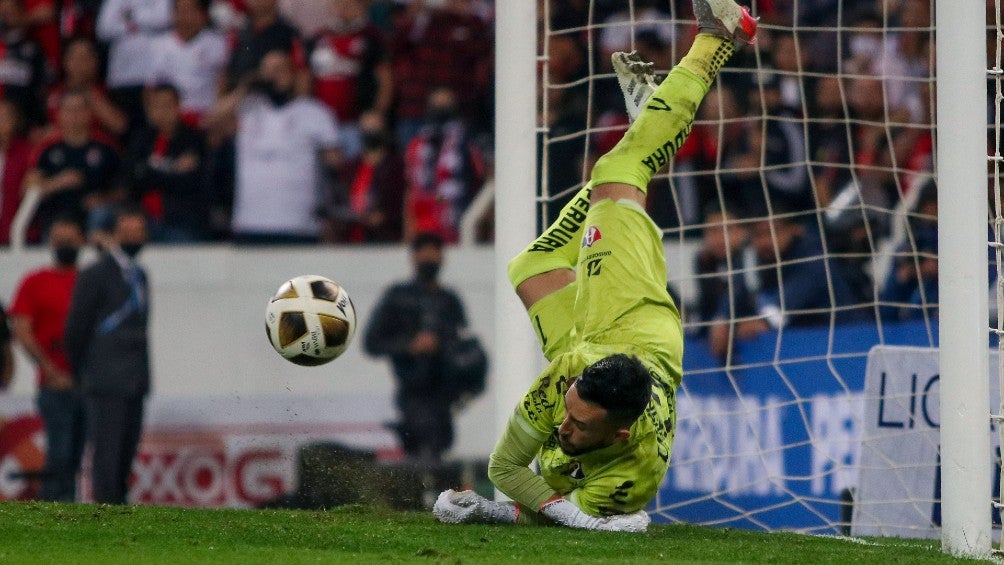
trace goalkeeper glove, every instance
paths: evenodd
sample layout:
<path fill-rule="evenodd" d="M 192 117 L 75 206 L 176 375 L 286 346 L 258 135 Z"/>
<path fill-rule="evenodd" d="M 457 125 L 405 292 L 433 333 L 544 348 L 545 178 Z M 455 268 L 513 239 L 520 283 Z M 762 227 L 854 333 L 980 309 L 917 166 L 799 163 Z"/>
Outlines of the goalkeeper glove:
<path fill-rule="evenodd" d="M 440 522 L 457 524 L 468 523 L 515 524 L 518 514 L 514 503 L 495 502 L 487 499 L 470 490 L 459 492 L 450 489 L 440 494 L 433 508 L 433 514 Z"/>
<path fill-rule="evenodd" d="M 643 509 L 631 514 L 616 515 L 605 517 L 596 517 L 586 514 L 573 503 L 563 498 L 555 498 L 543 504 L 540 509 L 541 513 L 555 523 L 568 527 L 595 530 L 608 531 L 645 532 L 651 520 L 648 515 Z"/>

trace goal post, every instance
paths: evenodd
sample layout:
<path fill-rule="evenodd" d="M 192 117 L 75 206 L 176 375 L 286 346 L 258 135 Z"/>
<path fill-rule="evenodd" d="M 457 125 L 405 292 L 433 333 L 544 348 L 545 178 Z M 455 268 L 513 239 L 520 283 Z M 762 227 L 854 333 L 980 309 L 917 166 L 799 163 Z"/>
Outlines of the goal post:
<path fill-rule="evenodd" d="M 988 208 L 986 188 L 986 85 L 985 2 L 981 0 L 936 0 L 937 131 L 940 335 L 942 504 L 942 550 L 953 555 L 988 556 L 991 549 L 991 508 L 988 495 L 991 491 L 988 362 L 988 317 L 987 226 Z"/>
<path fill-rule="evenodd" d="M 496 4 L 495 72 L 496 76 L 495 129 L 496 164 L 495 177 L 495 327 L 492 392 L 495 416 L 494 426 L 500 434 L 504 429 L 514 406 L 535 374 L 536 361 L 540 356 L 534 336 L 518 299 L 508 284 L 507 263 L 536 235 L 537 135 L 536 111 L 537 103 L 537 32 L 536 3 L 529 1 L 506 1 Z"/>

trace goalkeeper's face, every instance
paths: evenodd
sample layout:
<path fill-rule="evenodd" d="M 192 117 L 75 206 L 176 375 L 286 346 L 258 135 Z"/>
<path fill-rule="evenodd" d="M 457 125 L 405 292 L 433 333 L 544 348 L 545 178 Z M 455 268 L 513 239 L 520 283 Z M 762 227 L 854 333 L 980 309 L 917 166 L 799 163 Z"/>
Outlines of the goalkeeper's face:
<path fill-rule="evenodd" d="M 596 404 L 582 399 L 578 393 L 574 383 L 565 394 L 565 417 L 558 429 L 558 442 L 563 452 L 572 457 L 606 447 L 628 438 L 630 434 L 628 429 L 615 425 L 609 420 L 607 410 Z"/>

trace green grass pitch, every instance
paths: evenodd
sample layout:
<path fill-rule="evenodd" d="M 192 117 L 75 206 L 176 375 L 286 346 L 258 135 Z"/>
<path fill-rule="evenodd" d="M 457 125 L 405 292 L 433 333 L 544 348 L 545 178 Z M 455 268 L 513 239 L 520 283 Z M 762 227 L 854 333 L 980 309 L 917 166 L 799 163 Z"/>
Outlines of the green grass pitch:
<path fill-rule="evenodd" d="M 438 524 L 428 513 L 402 513 L 354 505 L 328 511 L 252 510 L 209 510 L 143 506 L 108 506 L 0 502 L 0 563 L 242 563 L 524 563 L 832 563 L 836 564 L 897 563 L 946 563 L 965 562 L 940 554 L 936 540 L 871 539 L 864 540 L 780 533 L 770 534 L 731 529 L 716 529 L 683 525 L 653 525 L 645 535 L 578 531 L 556 528 L 471 525 L 453 526 Z"/>

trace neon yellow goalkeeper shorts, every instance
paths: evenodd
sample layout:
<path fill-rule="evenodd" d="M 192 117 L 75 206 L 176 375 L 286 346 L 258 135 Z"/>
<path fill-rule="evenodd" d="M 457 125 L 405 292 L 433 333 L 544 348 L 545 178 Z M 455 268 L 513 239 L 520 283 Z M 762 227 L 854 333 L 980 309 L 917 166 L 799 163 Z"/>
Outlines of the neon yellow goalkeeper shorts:
<path fill-rule="evenodd" d="M 560 352 L 530 388 L 518 410 L 532 435 L 544 442 L 538 455 L 542 477 L 558 492 L 575 502 L 583 511 L 596 516 L 633 512 L 645 507 L 657 491 L 669 463 L 675 425 L 675 391 L 682 377 L 683 334 L 679 313 L 666 288 L 666 266 L 660 231 L 642 209 L 632 202 L 604 200 L 593 205 L 588 214 L 577 269 L 575 302 L 573 306 L 574 332 L 568 351 Z M 590 364 L 616 353 L 634 354 L 644 363 L 654 377 L 653 396 L 643 415 L 632 426 L 628 441 L 575 457 L 567 456 L 557 444 L 557 428 L 565 417 L 564 395 L 574 379 Z"/>

